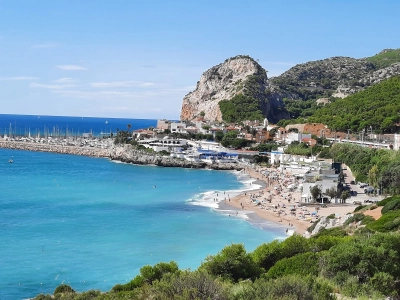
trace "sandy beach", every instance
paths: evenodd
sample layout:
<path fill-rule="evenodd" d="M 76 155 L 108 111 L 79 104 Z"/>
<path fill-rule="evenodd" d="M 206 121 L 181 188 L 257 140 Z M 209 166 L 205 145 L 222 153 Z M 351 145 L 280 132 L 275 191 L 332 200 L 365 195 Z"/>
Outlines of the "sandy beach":
<path fill-rule="evenodd" d="M 253 190 L 244 192 L 239 195 L 232 198 L 223 200 L 220 204 L 220 210 L 229 207 L 238 211 L 253 212 L 257 216 L 263 219 L 286 227 L 288 234 L 296 233 L 302 235 L 306 235 L 307 228 L 311 226 L 313 222 L 324 216 L 335 214 L 339 219 L 343 216 L 354 211 L 356 205 L 344 204 L 328 204 L 324 208 L 319 204 L 301 203 L 301 194 L 296 187 L 300 184 L 293 175 L 289 172 L 282 173 L 278 170 L 273 168 L 252 168 L 248 167 L 241 172 L 246 173 L 253 181 L 251 184 L 258 187 Z"/>

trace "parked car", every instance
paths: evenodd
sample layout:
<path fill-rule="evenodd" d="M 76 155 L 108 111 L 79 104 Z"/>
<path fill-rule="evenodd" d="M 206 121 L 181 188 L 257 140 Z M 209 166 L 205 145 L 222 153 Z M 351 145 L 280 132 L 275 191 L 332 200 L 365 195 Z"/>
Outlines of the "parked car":
<path fill-rule="evenodd" d="M 364 189 L 364 193 L 368 194 L 366 193 L 372 193 L 376 190 L 371 186 L 368 186 L 368 187 Z"/>
<path fill-rule="evenodd" d="M 366 187 L 369 185 L 366 183 L 359 183 L 359 187 L 362 188 Z"/>

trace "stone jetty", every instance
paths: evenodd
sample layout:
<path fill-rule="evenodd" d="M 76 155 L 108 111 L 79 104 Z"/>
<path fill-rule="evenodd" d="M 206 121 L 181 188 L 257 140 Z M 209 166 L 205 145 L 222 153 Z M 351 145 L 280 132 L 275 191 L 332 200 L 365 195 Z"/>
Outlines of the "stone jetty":
<path fill-rule="evenodd" d="M 33 139 L 21 138 L 12 140 L 0 140 L 0 148 L 31 151 L 48 152 L 63 154 L 79 155 L 102 158 L 108 158 L 112 160 L 141 165 L 152 165 L 166 167 L 174 167 L 200 169 L 229 170 L 240 170 L 244 168 L 238 163 L 218 163 L 208 164 L 204 162 L 193 162 L 183 159 L 170 157 L 135 149 L 130 145 L 114 145 L 111 139 L 47 139 Z"/>

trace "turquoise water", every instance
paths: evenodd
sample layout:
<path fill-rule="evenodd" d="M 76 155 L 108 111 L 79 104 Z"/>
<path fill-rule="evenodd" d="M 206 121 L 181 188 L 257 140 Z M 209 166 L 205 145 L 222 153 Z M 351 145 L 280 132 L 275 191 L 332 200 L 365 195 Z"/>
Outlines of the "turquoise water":
<path fill-rule="evenodd" d="M 42 293 L 52 293 L 58 285 L 65 283 L 80 291 L 92 289 L 108 290 L 117 283 L 125 283 L 138 274 L 140 267 L 163 261 L 176 261 L 181 268 L 196 269 L 207 254 L 215 254 L 225 246 L 234 243 L 244 243 L 248 251 L 252 251 L 260 244 L 284 235 L 281 228 L 260 229 L 241 218 L 232 217 L 209 207 L 194 204 L 193 200 L 202 201 L 209 191 L 226 191 L 244 188 L 244 184 L 238 180 L 237 174 L 231 172 L 138 166 L 113 162 L 103 159 L 68 155 L 0 149 L 0 299 L 24 299 Z M 7 163 L 11 157 L 15 163 Z"/>

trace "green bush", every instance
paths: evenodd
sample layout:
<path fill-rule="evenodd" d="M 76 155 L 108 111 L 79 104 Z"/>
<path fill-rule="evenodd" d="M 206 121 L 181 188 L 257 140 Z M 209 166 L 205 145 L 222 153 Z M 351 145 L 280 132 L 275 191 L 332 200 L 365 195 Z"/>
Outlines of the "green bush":
<path fill-rule="evenodd" d="M 76 293 L 71 286 L 64 284 L 61 285 L 57 287 L 56 288 L 53 294 L 56 295 L 54 294 L 63 293 Z"/>
<path fill-rule="evenodd" d="M 171 273 L 163 277 L 161 280 L 154 283 L 151 289 L 152 295 L 151 299 L 205 299 L 203 300 L 212 299 L 228 299 L 227 290 L 224 284 L 220 280 L 216 280 L 213 276 L 205 272 L 201 271 L 189 272 L 191 271 L 181 271 L 183 272 L 171 274 Z"/>
<path fill-rule="evenodd" d="M 383 232 L 388 232 L 392 231 L 397 230 L 400 228 L 400 210 L 396 210 L 394 211 L 390 211 L 383 215 L 377 220 L 368 224 L 367 227 L 368 228 L 374 231 Z"/>
<path fill-rule="evenodd" d="M 366 216 L 362 219 L 361 224 L 362 225 L 366 225 L 370 223 L 375 221 L 375 219 L 371 216 Z"/>
<path fill-rule="evenodd" d="M 320 256 L 318 253 L 308 252 L 306 253 L 299 254 L 290 258 L 285 258 L 278 261 L 273 267 L 269 269 L 265 276 L 268 279 L 272 279 L 284 276 L 289 275 L 295 274 L 303 276 L 310 275 L 317 276 L 319 271 L 319 267 L 318 262 Z"/>
<path fill-rule="evenodd" d="M 208 256 L 205 261 L 200 266 L 199 270 L 203 270 L 214 276 L 220 277 L 237 282 L 240 280 L 257 278 L 263 271 L 263 269 L 257 265 L 250 253 L 247 254 L 243 244 L 233 244 L 224 248 L 216 256 Z"/>
<path fill-rule="evenodd" d="M 381 213 L 384 214 L 388 213 L 387 212 L 400 209 L 400 198 L 396 198 L 391 201 L 387 202 L 382 209 Z"/>
<path fill-rule="evenodd" d="M 382 200 L 376 203 L 377 206 L 384 206 L 388 203 L 399 198 L 400 198 L 400 196 L 391 196 L 393 197 L 389 197 Z"/>
<path fill-rule="evenodd" d="M 374 274 L 374 275 L 370 280 L 370 285 L 377 291 L 378 291 L 384 295 L 389 296 L 394 296 L 398 293 L 396 292 L 395 279 L 391 275 L 384 272 L 378 272 Z"/>
<path fill-rule="evenodd" d="M 309 239 L 310 243 L 310 250 L 314 252 L 318 252 L 326 250 L 328 250 L 332 247 L 344 241 L 346 241 L 346 238 L 338 236 L 331 236 L 327 235 L 325 236 L 323 235 L 318 237 L 314 236 Z"/>
<path fill-rule="evenodd" d="M 328 236 L 339 237 L 343 237 L 347 236 L 347 234 L 343 229 L 342 227 L 335 227 L 333 228 L 328 228 L 330 229 L 322 228 L 315 236 L 315 238 L 318 238 L 322 236 Z"/>
<path fill-rule="evenodd" d="M 367 205 L 361 205 L 357 206 L 354 210 L 354 212 L 356 212 L 363 209 L 367 207 Z"/>
<path fill-rule="evenodd" d="M 283 257 L 282 251 L 281 244 L 282 243 L 277 240 L 275 240 L 269 243 L 265 243 L 259 246 L 253 251 L 252 256 L 256 264 L 261 267 L 266 271 L 267 271 L 279 260 Z"/>
<path fill-rule="evenodd" d="M 311 276 L 306 277 L 297 275 L 290 275 L 271 280 L 263 279 L 259 279 L 254 282 L 242 286 L 242 290 L 235 295 L 230 299 L 251 300 L 327 300 L 332 300 L 336 298 L 331 295 L 333 288 L 327 281 Z"/>

